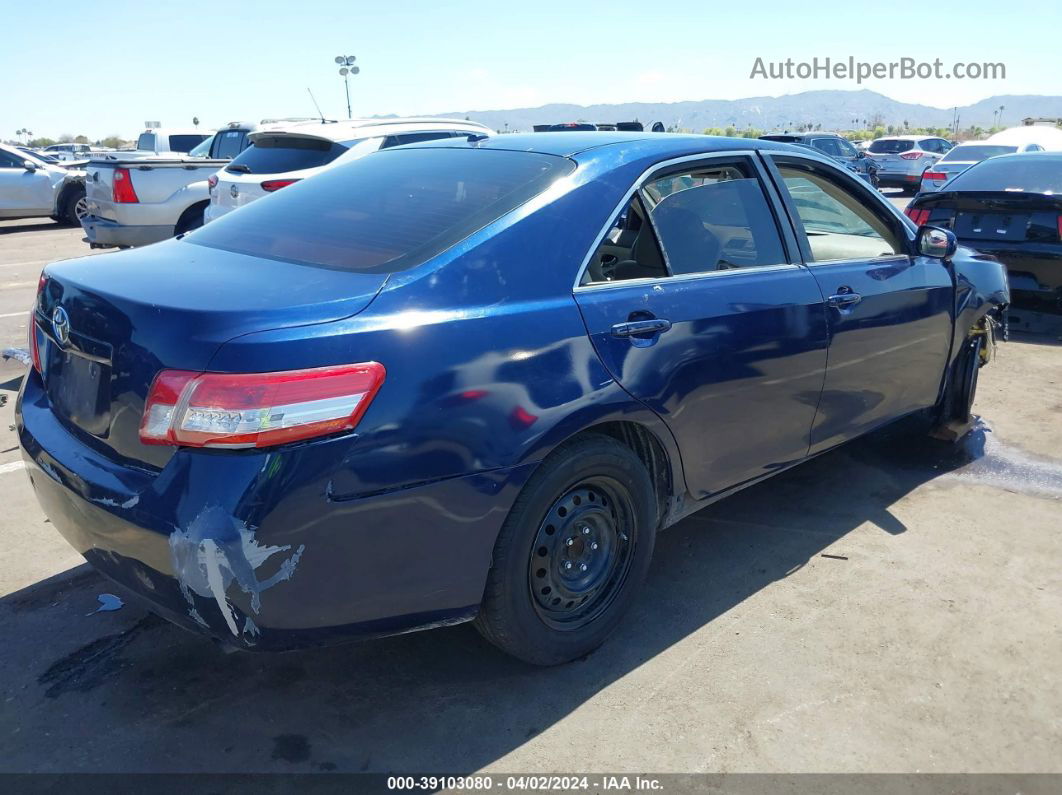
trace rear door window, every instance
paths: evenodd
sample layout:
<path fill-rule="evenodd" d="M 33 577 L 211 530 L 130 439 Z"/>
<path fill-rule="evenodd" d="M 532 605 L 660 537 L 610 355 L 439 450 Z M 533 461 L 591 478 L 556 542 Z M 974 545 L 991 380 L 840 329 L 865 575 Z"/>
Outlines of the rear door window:
<path fill-rule="evenodd" d="M 447 249 L 537 195 L 574 170 L 574 162 L 562 157 L 527 152 L 460 148 L 413 148 L 383 151 L 328 170 L 311 179 L 286 188 L 265 201 L 254 202 L 203 227 L 185 238 L 188 242 L 244 254 L 343 270 L 377 273 L 389 273 L 413 267 Z"/>
<path fill-rule="evenodd" d="M 659 237 L 672 274 L 684 274 L 782 264 L 787 262 L 773 213 L 753 167 L 745 160 L 671 174 L 646 184 L 644 190 L 651 219 Z"/>
<path fill-rule="evenodd" d="M 837 140 L 833 138 L 818 138 L 811 141 L 812 147 L 832 157 L 841 157 L 843 154 Z"/>
<path fill-rule="evenodd" d="M 286 136 L 257 137 L 253 144 L 232 160 L 225 170 L 234 173 L 274 174 L 319 167 L 327 164 L 345 152 L 347 147 L 339 143 L 323 139 Z"/>

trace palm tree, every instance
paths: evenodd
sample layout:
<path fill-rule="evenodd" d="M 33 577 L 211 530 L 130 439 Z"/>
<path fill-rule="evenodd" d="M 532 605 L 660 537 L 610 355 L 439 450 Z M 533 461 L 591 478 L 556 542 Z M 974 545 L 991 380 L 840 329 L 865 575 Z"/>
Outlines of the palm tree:
<path fill-rule="evenodd" d="M 1002 126 L 1002 114 L 1005 108 L 1005 106 L 1004 105 L 1000 105 L 998 111 L 998 120 L 999 126 Z"/>

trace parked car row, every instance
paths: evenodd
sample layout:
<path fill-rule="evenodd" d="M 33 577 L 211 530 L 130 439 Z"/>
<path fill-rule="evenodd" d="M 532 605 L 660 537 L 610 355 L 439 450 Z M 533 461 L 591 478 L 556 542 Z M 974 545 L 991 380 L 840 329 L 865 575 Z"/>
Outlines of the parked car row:
<path fill-rule="evenodd" d="M 137 145 L 156 146 L 165 138 L 168 147 L 193 145 L 187 153 L 147 157 L 138 152 L 128 159 L 121 152 L 90 160 L 87 168 L 87 214 L 83 221 L 87 241 L 94 247 L 138 247 L 186 233 L 227 212 L 337 164 L 377 151 L 406 143 L 460 135 L 487 136 L 492 131 L 478 123 L 448 119 L 414 118 L 334 122 L 317 119 L 267 119 L 257 123 L 232 122 L 211 136 L 200 136 L 194 143 L 189 133 L 147 130 Z"/>
<path fill-rule="evenodd" d="M 842 164 L 810 147 L 767 141 L 631 132 L 561 132 L 492 136 L 474 124 L 398 119 L 347 125 L 312 123 L 246 133 L 251 144 L 216 176 L 210 224 L 143 249 L 56 263 L 44 269 L 29 324 L 32 363 L 16 403 L 16 426 L 29 478 L 51 523 L 91 564 L 177 624 L 237 649 L 284 649 L 471 621 L 491 643 L 532 664 L 558 664 L 596 649 L 621 621 L 647 572 L 657 532 L 704 506 L 888 423 L 917 414 L 936 424 L 968 423 L 980 367 L 989 360 L 1011 298 L 1000 262 L 956 243 L 966 227 L 917 224 Z M 108 188 L 122 198 L 157 166 L 116 166 Z M 238 200 L 246 191 L 257 198 L 223 212 L 222 194 Z"/>
<path fill-rule="evenodd" d="M 12 219 L 50 217 L 59 222 L 76 225 L 85 212 L 85 196 L 84 173 L 72 164 L 65 164 L 55 160 L 51 162 L 25 149 L 0 144 L 0 219 Z"/>

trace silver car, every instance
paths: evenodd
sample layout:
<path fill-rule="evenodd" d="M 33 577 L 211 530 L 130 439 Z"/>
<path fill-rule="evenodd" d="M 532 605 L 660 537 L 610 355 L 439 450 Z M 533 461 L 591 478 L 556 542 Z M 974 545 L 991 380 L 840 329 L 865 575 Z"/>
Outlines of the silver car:
<path fill-rule="evenodd" d="M 874 160 L 878 167 L 879 187 L 898 187 L 903 189 L 905 193 L 914 193 L 918 191 L 924 171 L 943 157 L 952 148 L 952 144 L 943 138 L 928 136 L 903 135 L 879 138 L 871 143 L 867 150 L 868 155 Z"/>
<path fill-rule="evenodd" d="M 1020 146 L 993 144 L 982 142 L 965 142 L 954 147 L 934 165 L 923 172 L 919 192 L 924 193 L 940 191 L 953 178 L 975 164 L 994 156 L 1018 152 L 1043 151 L 1043 147 L 1034 143 L 1025 144 Z"/>

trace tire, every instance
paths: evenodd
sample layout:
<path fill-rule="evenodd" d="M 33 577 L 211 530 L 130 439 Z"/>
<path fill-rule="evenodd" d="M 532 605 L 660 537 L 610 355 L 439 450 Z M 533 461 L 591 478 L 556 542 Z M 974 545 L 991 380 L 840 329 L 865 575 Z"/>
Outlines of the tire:
<path fill-rule="evenodd" d="M 81 218 L 85 213 L 86 190 L 82 184 L 69 189 L 63 201 L 63 210 L 61 216 L 61 222 L 73 226 L 81 226 Z"/>
<path fill-rule="evenodd" d="M 969 338 L 964 342 L 962 351 L 956 362 L 953 381 L 949 388 L 945 420 L 967 423 L 972 417 L 972 407 L 975 400 L 981 363 L 980 356 L 984 338 L 978 335 Z"/>
<path fill-rule="evenodd" d="M 589 434 L 559 447 L 540 465 L 517 499 L 496 540 L 483 603 L 474 625 L 488 641 L 512 656 L 536 665 L 556 665 L 577 659 L 596 649 L 617 626 L 644 580 L 652 556 L 657 518 L 656 497 L 648 472 L 639 458 L 627 447 L 605 435 Z"/>
<path fill-rule="evenodd" d="M 194 205 L 188 208 L 183 212 L 175 226 L 174 232 L 174 236 L 178 236 L 194 230 L 204 225 L 204 218 L 205 204 L 200 205 Z"/>

